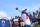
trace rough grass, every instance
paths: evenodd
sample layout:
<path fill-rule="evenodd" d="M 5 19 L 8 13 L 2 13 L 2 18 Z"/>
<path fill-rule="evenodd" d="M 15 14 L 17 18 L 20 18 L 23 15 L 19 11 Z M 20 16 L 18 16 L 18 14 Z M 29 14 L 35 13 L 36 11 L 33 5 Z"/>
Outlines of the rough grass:
<path fill-rule="evenodd" d="M 40 27 L 40 25 L 36 25 L 38 26 L 34 26 L 36 27 Z"/>

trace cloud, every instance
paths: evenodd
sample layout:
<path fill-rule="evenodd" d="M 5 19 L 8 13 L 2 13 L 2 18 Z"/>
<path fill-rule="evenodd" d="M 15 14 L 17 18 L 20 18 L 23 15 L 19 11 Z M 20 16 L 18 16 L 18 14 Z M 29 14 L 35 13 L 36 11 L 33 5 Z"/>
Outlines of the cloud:
<path fill-rule="evenodd" d="M 7 17 L 8 15 L 6 12 L 2 11 L 0 11 L 0 17 Z"/>
<path fill-rule="evenodd" d="M 11 17 L 8 17 L 8 14 L 4 11 L 0 11 L 0 17 L 9 19 L 10 21 Z"/>

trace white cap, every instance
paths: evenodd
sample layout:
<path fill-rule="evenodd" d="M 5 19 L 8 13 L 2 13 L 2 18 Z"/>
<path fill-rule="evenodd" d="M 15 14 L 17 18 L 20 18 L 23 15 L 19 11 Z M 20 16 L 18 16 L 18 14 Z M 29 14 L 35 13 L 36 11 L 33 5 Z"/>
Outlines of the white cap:
<path fill-rule="evenodd" d="M 28 9 L 22 9 L 22 11 L 23 11 Z"/>

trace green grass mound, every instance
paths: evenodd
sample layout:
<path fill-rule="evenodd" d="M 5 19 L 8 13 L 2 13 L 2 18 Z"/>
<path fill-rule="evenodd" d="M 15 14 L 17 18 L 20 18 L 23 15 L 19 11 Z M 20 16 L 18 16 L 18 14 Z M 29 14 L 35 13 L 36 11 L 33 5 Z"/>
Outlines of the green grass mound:
<path fill-rule="evenodd" d="M 40 25 L 36 25 L 38 26 L 34 26 L 36 27 L 40 27 Z"/>

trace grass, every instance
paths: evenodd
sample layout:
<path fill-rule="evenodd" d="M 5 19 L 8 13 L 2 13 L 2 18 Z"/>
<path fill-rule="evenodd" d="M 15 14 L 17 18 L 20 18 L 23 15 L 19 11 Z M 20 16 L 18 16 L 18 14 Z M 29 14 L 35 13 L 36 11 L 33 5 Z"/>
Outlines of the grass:
<path fill-rule="evenodd" d="M 34 26 L 36 27 L 40 27 L 40 25 L 36 25 L 38 26 Z"/>

